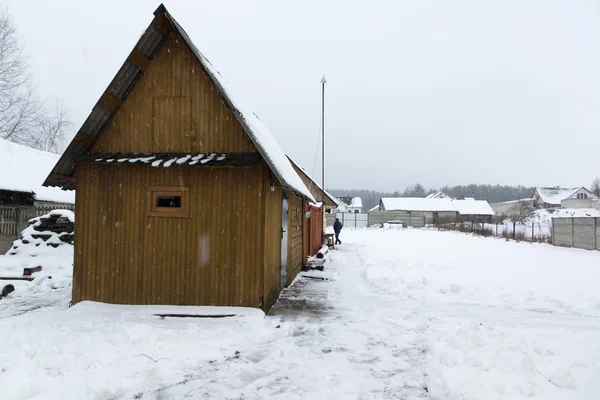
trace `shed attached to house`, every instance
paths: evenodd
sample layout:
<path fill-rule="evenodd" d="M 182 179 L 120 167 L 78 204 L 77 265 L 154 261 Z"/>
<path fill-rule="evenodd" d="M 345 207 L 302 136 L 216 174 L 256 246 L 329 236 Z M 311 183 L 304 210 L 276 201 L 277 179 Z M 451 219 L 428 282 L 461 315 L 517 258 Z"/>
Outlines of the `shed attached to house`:
<path fill-rule="evenodd" d="M 270 308 L 283 286 L 292 281 L 303 265 L 303 203 L 315 200 L 265 126 L 233 93 L 227 83 L 211 63 L 199 52 L 183 29 L 162 5 L 154 13 L 154 18 L 47 179 L 45 185 L 77 190 L 75 252 L 73 279 L 73 303 L 88 300 L 126 304 L 215 305 Z"/>

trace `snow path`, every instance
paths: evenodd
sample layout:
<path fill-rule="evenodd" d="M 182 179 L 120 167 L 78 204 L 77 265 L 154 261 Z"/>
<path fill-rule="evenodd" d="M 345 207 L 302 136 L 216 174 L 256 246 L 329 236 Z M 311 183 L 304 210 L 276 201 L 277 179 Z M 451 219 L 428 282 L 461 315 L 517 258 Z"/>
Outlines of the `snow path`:
<path fill-rule="evenodd" d="M 161 386 L 144 393 L 143 399 L 221 397 L 225 393 L 231 393 L 232 398 L 257 399 L 267 398 L 280 399 L 328 398 L 357 399 L 420 399 L 429 398 L 426 387 L 424 342 L 418 326 L 421 319 L 413 308 L 398 308 L 398 302 L 366 284 L 365 271 L 359 256 L 359 245 L 348 244 L 334 253 L 334 263 L 328 263 L 326 273 L 311 272 L 302 274 L 329 279 L 325 280 L 301 278 L 284 297 L 291 298 L 281 310 L 276 308 L 266 320 L 276 320 L 288 333 L 271 341 L 266 341 L 254 348 L 240 352 L 239 356 L 212 363 L 209 369 L 169 386 Z M 304 306 L 304 310 L 293 307 L 294 301 Z M 128 393 L 123 399 L 131 398 L 136 393 Z"/>
<path fill-rule="evenodd" d="M 36 287 L 30 285 L 0 301 L 0 385 L 4 399 L 263 399 L 462 399 L 600 399 L 600 293 L 597 288 L 600 277 L 600 252 L 559 248 L 543 244 L 518 243 L 451 232 L 410 229 L 343 230 L 343 245 L 334 250 L 324 272 L 302 273 L 323 279 L 300 278 L 284 295 L 269 317 L 256 310 L 238 309 L 236 317 L 216 319 L 155 318 L 157 307 L 129 307 L 82 303 L 68 309 L 68 286 Z"/>

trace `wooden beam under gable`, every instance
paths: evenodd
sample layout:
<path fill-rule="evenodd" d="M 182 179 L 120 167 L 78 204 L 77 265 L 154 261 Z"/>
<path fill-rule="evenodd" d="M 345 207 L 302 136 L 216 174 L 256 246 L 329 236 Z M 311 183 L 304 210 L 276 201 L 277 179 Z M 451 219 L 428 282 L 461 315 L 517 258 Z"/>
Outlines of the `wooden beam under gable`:
<path fill-rule="evenodd" d="M 150 60 L 145 57 L 143 53 L 136 49 L 134 49 L 128 58 L 129 61 L 142 71 L 144 71 L 148 65 L 150 61 Z"/>
<path fill-rule="evenodd" d="M 75 177 L 73 176 L 68 176 L 51 173 L 48 177 L 47 180 L 52 181 L 63 183 L 75 183 Z"/>
<path fill-rule="evenodd" d="M 102 107 L 112 112 L 116 112 L 120 107 L 122 103 L 122 100 L 118 98 L 111 93 L 106 91 L 100 100 L 100 103 Z"/>
<path fill-rule="evenodd" d="M 79 131 L 75 136 L 73 140 L 79 142 L 83 142 L 88 143 L 92 145 L 96 143 L 97 139 L 93 136 L 89 135 L 82 131 Z"/>

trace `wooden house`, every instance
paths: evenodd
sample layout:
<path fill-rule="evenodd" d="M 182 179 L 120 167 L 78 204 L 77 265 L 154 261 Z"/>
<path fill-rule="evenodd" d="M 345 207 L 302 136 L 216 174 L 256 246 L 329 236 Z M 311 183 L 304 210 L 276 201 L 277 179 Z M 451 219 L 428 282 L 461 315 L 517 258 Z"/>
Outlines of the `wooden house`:
<path fill-rule="evenodd" d="M 265 126 L 234 94 L 219 72 L 199 51 L 179 24 L 162 5 L 154 12 L 154 18 L 46 180 L 45 185 L 76 190 L 76 224 L 72 303 L 86 300 L 127 304 L 213 305 L 270 308 L 285 285 L 292 281 L 303 265 L 303 247 L 304 205 L 315 200 Z"/>

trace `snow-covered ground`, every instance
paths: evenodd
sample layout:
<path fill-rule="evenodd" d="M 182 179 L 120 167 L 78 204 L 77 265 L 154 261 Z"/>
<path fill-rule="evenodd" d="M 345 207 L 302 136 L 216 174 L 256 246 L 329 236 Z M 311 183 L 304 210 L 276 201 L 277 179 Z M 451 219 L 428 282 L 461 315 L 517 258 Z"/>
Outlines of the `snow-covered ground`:
<path fill-rule="evenodd" d="M 307 398 L 372 399 L 600 399 L 600 292 L 596 289 L 600 276 L 600 252 L 560 248 L 544 244 L 519 243 L 458 233 L 414 229 L 343 230 L 343 244 L 333 251 L 325 271 L 302 274 L 325 279 L 299 278 L 269 317 L 250 309 L 135 307 L 82 303 L 68 309 L 68 286 L 44 292 L 44 296 L 31 297 L 29 306 L 40 305 L 38 310 L 0 319 L 0 384 L 3 399 L 181 399 L 186 398 L 303 399 Z M 170 312 L 236 314 L 226 318 L 159 318 L 155 314 Z M 4 305 L 24 298 L 14 294 L 0 301 L 0 315 L 11 308 Z M 0 258 L 0 270 L 7 259 Z"/>

